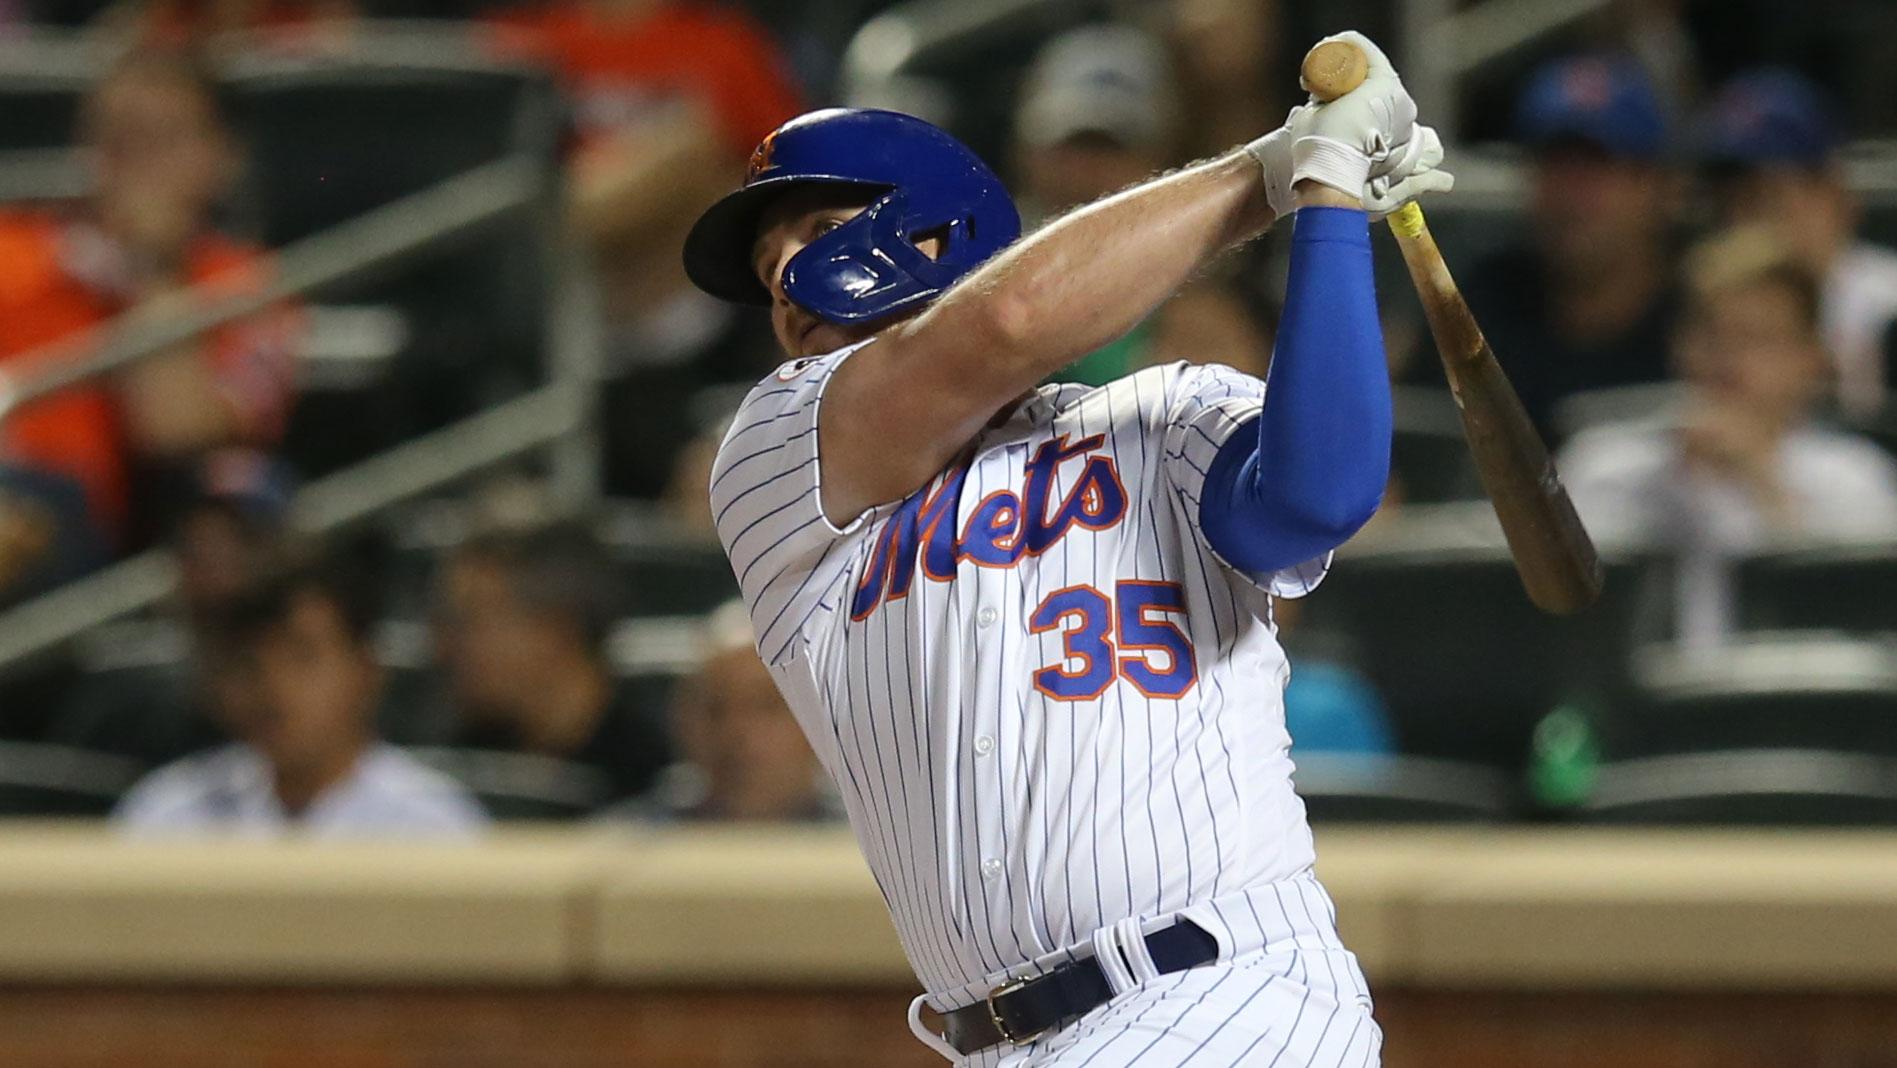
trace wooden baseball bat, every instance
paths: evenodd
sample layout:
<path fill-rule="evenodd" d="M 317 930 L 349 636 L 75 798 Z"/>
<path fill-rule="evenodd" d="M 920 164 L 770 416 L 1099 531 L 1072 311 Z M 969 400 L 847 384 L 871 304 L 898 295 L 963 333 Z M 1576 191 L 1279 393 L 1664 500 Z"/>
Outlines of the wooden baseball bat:
<path fill-rule="evenodd" d="M 1568 615 L 1586 608 L 1599 596 L 1604 576 L 1596 551 L 1561 481 L 1550 456 L 1458 288 L 1418 206 L 1413 200 L 1387 218 L 1421 301 L 1461 417 L 1464 434 L 1530 600 L 1549 614 Z M 1367 75 L 1367 59 L 1356 45 L 1336 40 L 1313 48 L 1300 67 L 1300 82 L 1319 101 L 1330 101 L 1359 86 Z"/>

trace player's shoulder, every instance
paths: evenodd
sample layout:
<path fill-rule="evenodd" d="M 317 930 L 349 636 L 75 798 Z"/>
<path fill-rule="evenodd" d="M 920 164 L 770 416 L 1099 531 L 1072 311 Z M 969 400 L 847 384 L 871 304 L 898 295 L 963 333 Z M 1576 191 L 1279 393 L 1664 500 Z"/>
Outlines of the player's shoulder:
<path fill-rule="evenodd" d="M 756 383 L 748 393 L 739 409 L 754 408 L 760 405 L 782 405 L 789 402 L 773 399 L 785 398 L 814 391 L 849 357 L 873 342 L 873 337 L 824 354 L 794 358 L 782 363 Z"/>
<path fill-rule="evenodd" d="M 1226 365 L 1179 361 L 1145 367 L 1102 385 L 1060 384 L 1041 387 L 1041 396 L 1060 413 L 1086 406 L 1110 406 L 1117 411 L 1139 411 L 1148 421 L 1160 422 L 1183 402 L 1210 403 L 1233 397 L 1254 399 L 1263 395 L 1263 383 L 1251 376 Z"/>
<path fill-rule="evenodd" d="M 755 443 L 749 439 L 773 437 L 790 426 L 793 417 L 814 408 L 820 398 L 824 383 L 841 363 L 866 343 L 858 343 L 827 354 L 789 360 L 761 379 L 748 391 L 733 415 L 720 449 L 721 456 L 735 448 Z"/>

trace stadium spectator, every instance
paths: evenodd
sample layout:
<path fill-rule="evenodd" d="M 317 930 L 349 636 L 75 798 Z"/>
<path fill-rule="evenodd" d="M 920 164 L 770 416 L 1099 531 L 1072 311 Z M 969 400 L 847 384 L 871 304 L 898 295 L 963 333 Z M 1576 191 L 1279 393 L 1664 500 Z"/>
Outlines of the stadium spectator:
<path fill-rule="evenodd" d="M 539 60 L 553 69 L 572 99 L 578 146 L 572 162 L 573 209 L 581 230 L 599 250 L 610 320 L 650 347 L 692 349 L 720 327 L 681 301 L 681 295 L 692 291 L 674 254 L 698 209 L 740 171 L 752 148 L 773 128 L 802 110 L 801 97 L 775 44 L 746 14 L 728 5 L 670 0 L 578 0 L 531 5 L 495 20 L 496 40 L 503 51 Z"/>
<path fill-rule="evenodd" d="M 454 712 L 449 741 L 458 750 L 529 754 L 558 762 L 568 793 L 583 798 L 579 808 L 594 809 L 644 793 L 671 759 L 671 746 L 659 711 L 642 707 L 630 690 L 617 682 L 606 657 L 606 642 L 619 607 L 611 564 L 594 538 L 580 527 L 552 526 L 532 531 L 483 533 L 454 551 L 439 586 L 436 643 Z"/>
<path fill-rule="evenodd" d="M 1180 80 L 1187 133 L 1187 155 L 1195 159 L 1218 154 L 1258 136 L 1255 131 L 1273 128 L 1292 104 L 1302 102 L 1302 94 L 1295 94 L 1297 76 L 1281 69 L 1276 59 L 1282 54 L 1285 14 L 1283 0 L 1173 0 L 1157 7 L 1156 23 L 1169 43 Z"/>
<path fill-rule="evenodd" d="M 716 531 L 710 501 L 710 485 L 716 452 L 730 424 L 728 417 L 711 426 L 687 443 L 676 455 L 671 476 L 659 501 L 660 513 L 682 530 L 703 537 L 709 545 L 715 543 Z"/>
<path fill-rule="evenodd" d="M 374 616 L 361 583 L 330 569 L 311 566 L 270 581 L 242 597 L 221 616 L 219 639 L 224 658 L 214 673 L 237 743 L 162 767 L 137 784 L 122 801 L 114 817 L 125 831 L 134 835 L 299 833 L 322 837 L 391 836 L 467 836 L 487 822 L 477 802 L 456 784 L 376 738 L 373 727 L 381 678 L 371 639 Z"/>
<path fill-rule="evenodd" d="M 1171 65 L 1160 41 L 1133 27 L 1107 24 L 1077 27 L 1050 40 L 1039 52 L 1028 72 L 1015 123 L 1017 167 L 1020 178 L 1017 200 L 1030 224 L 1131 185 L 1175 163 L 1181 147 L 1180 106 Z"/>
<path fill-rule="evenodd" d="M 1781 541 L 1897 538 L 1897 464 L 1867 439 L 1817 427 L 1809 416 L 1824 388 L 1827 364 L 1821 343 L 1818 282 L 1794 252 L 1764 229 L 1726 231 L 1697 248 L 1688 263 L 1690 304 L 1675 345 L 1678 370 L 1690 390 L 1684 409 L 1650 421 L 1605 425 L 1581 433 L 1562 454 L 1559 465 L 1581 516 L 1601 543 L 1662 548 L 1678 559 L 1677 635 L 1688 644 L 1714 644 L 1730 631 L 1733 612 L 1727 569 L 1731 557 Z"/>
<path fill-rule="evenodd" d="M 1360 659 L 1347 634 L 1312 629 L 1301 625 L 1305 607 L 1302 599 L 1280 599 L 1273 603 L 1273 619 L 1293 667 L 1284 695 L 1286 729 L 1293 742 L 1292 754 L 1329 753 L 1364 755 L 1391 755 L 1398 751 L 1395 726 L 1389 708 L 1375 684 L 1353 664 Z"/>
<path fill-rule="evenodd" d="M 87 646 L 81 658 L 87 671 L 49 731 L 49 740 L 80 748 L 132 757 L 150 768 L 227 741 L 238 717 L 220 704 L 227 691 L 229 654 L 220 635 L 220 619 L 263 580 L 281 570 L 290 553 L 286 518 L 294 484 L 286 468 L 260 453 L 225 449 L 206 458 L 168 540 L 178 564 L 178 585 L 169 610 L 153 622 L 120 624 Z"/>
<path fill-rule="evenodd" d="M 102 543 L 91 523 L 82 490 L 74 480 L 49 471 L 0 465 L 0 607 L 38 595 L 95 568 L 105 557 Z"/>
<path fill-rule="evenodd" d="M 1465 294 L 1532 420 L 1553 441 L 1555 408 L 1564 398 L 1589 390 L 1660 381 L 1666 376 L 1668 335 L 1677 310 L 1669 239 L 1677 183 L 1667 163 L 1668 133 L 1656 96 L 1632 61 L 1612 56 L 1587 56 L 1556 62 L 1535 74 L 1516 114 L 1519 135 L 1532 148 L 1531 240 L 1475 265 L 1464 281 Z M 1408 360 L 1409 374 L 1423 382 L 1440 382 L 1440 363 L 1429 353 Z"/>
<path fill-rule="evenodd" d="M 706 658 L 680 689 L 672 710 L 673 726 L 685 762 L 685 774 L 668 776 L 666 787 L 630 814 L 661 820 L 813 821 L 837 818 L 841 813 L 820 765 L 754 647 L 752 632 L 740 606 L 729 604 L 711 614 L 706 623 Z"/>
<path fill-rule="evenodd" d="M 211 216 L 236 171 L 237 150 L 221 112 L 215 83 L 200 65 L 180 54 L 146 51 L 126 57 L 85 97 L 78 137 L 93 167 L 94 192 L 74 214 L 0 213 L 0 366 L 15 375 L 25 369 L 20 358 L 48 344 L 71 342 L 123 313 L 157 314 L 183 305 L 197 292 L 226 292 L 257 284 L 269 265 L 260 251 L 217 235 Z M 277 311 L 228 327 L 90 384 L 29 404 L 0 426 L 0 461 L 64 476 L 78 482 L 101 538 L 116 552 L 145 545 L 163 528 L 175 484 L 205 450 L 233 443 L 269 443 L 279 434 L 290 402 L 296 318 Z"/>
<path fill-rule="evenodd" d="M 655 498 L 664 490 L 673 454 L 700 430 L 690 400 L 707 382 L 753 381 L 775 361 L 775 348 L 759 321 L 705 295 L 687 281 L 678 253 L 691 222 L 739 177 L 752 149 L 771 130 L 804 109 L 787 60 L 762 26 L 735 4 L 676 0 L 567 0 L 526 5 L 492 20 L 495 39 L 502 52 L 536 59 L 553 70 L 573 101 L 576 144 L 568 165 L 571 220 L 593 255 L 606 334 L 608 377 L 603 393 L 604 464 L 607 487 L 615 494 Z M 636 407 L 639 418 L 617 417 Z"/>
<path fill-rule="evenodd" d="M 267 33 L 274 43 L 309 42 L 336 38 L 361 14 L 356 0 L 119 0 L 100 12 L 90 25 L 109 34 L 121 34 L 137 42 L 165 47 L 206 48 L 216 46 L 223 35 L 257 32 Z"/>
<path fill-rule="evenodd" d="M 1178 162 L 1182 136 L 1177 86 L 1162 41 L 1132 27 L 1102 24 L 1076 28 L 1045 44 L 1031 67 L 1015 125 L 1019 201 L 1028 226 L 1127 187 Z M 1225 363 L 1262 375 L 1268 362 L 1270 340 L 1258 320 L 1224 282 L 1209 277 L 1194 284 L 1125 337 L 1088 355 L 1058 376 L 1065 380 L 1101 385 L 1146 365 L 1181 360 Z"/>
<path fill-rule="evenodd" d="M 1856 417 L 1874 416 L 1885 403 L 1893 376 L 1892 326 L 1897 320 L 1897 252 L 1856 238 L 1860 207 L 1846 182 L 1838 154 L 1842 138 L 1831 111 L 1815 86 L 1787 69 L 1763 69 L 1743 74 L 1726 85 L 1711 106 L 1703 132 L 1702 151 L 1724 219 L 1731 224 L 1758 223 L 1771 227 L 1823 284 L 1822 331 L 1835 363 L 1837 400 L 1844 412 Z"/>

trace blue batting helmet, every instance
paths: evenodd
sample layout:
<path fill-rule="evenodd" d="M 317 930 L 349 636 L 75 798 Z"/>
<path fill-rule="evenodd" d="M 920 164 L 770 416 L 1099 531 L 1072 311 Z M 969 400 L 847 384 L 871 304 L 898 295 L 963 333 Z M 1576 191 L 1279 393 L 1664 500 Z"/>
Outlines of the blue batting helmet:
<path fill-rule="evenodd" d="M 733 302 L 768 305 L 772 296 L 755 275 L 752 255 L 761 217 L 771 202 L 791 190 L 816 185 L 860 187 L 872 198 L 864 212 L 801 250 L 784 268 L 785 295 L 822 319 L 837 324 L 866 323 L 913 309 L 933 298 L 1015 239 L 1020 233 L 1019 215 L 1001 181 L 976 155 L 949 134 L 920 119 L 887 110 L 828 109 L 799 116 L 766 137 L 753 154 L 742 186 L 709 209 L 695 224 L 683 251 L 688 276 L 705 292 Z M 915 244 L 928 236 L 944 239 L 939 255 L 931 260 Z"/>

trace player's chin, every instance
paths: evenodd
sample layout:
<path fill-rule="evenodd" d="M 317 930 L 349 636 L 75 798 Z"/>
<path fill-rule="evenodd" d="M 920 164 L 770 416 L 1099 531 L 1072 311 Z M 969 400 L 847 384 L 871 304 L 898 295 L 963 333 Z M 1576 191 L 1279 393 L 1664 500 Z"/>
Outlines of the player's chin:
<path fill-rule="evenodd" d="M 860 332 L 854 331 L 825 322 L 817 322 L 806 328 L 799 337 L 795 347 L 799 356 L 804 357 L 824 355 L 842 348 L 856 340 Z"/>

